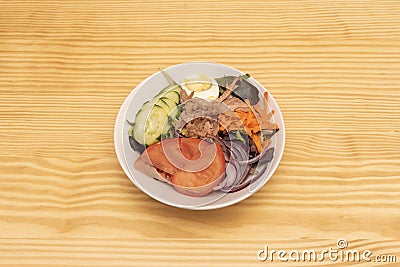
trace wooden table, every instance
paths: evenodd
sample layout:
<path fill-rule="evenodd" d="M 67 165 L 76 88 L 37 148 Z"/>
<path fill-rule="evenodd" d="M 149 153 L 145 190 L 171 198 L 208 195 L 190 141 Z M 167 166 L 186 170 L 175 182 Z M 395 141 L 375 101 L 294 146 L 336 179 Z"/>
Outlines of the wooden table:
<path fill-rule="evenodd" d="M 349 249 L 370 250 L 375 254 L 397 255 L 398 265 L 400 258 L 400 1 L 210 1 L 195 3 L 188 1 L 32 1 L 0 1 L 0 4 L 0 238 L 0 264 L 4 266 L 18 265 L 153 266 L 250 266 L 255 265 L 298 266 L 292 262 L 259 262 L 256 252 L 268 245 L 270 249 L 334 249 L 339 238 L 347 239 Z M 264 188 L 243 202 L 227 208 L 209 211 L 191 211 L 168 207 L 148 197 L 133 185 L 121 169 L 114 152 L 113 127 L 120 106 L 133 87 L 159 68 L 187 61 L 209 61 L 227 64 L 249 73 L 267 87 L 280 105 L 286 124 L 287 141 L 284 156 L 276 173 Z M 351 264 L 326 260 L 321 262 L 299 264 L 305 266 L 347 266 Z M 399 266 L 395 264 L 370 262 L 370 266 Z"/>

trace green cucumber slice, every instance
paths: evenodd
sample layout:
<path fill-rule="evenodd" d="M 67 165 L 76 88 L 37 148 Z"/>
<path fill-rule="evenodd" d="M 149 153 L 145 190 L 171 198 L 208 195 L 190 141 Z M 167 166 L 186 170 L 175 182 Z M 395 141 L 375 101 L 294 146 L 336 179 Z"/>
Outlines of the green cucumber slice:
<path fill-rule="evenodd" d="M 180 86 L 176 85 L 170 85 L 166 87 L 159 92 L 154 98 L 159 98 L 163 96 L 167 93 L 171 91 L 175 91 L 179 94 L 180 94 L 181 88 Z"/>
<path fill-rule="evenodd" d="M 161 98 L 162 99 L 160 99 L 156 102 L 156 106 L 157 105 L 163 108 L 167 114 L 169 114 L 171 110 L 171 109 L 167 103 Z"/>
<path fill-rule="evenodd" d="M 175 119 L 176 118 L 178 114 L 178 110 L 177 106 L 178 106 L 174 101 L 168 98 L 164 97 L 162 97 L 161 100 L 163 101 L 169 106 L 170 112 L 168 112 L 169 117 L 173 119 Z"/>
<path fill-rule="evenodd" d="M 157 105 L 153 105 L 150 109 L 142 109 L 137 113 L 135 121 L 135 125 L 133 131 L 134 137 L 139 143 L 143 144 L 150 145 L 158 141 L 164 128 L 168 128 L 168 125 L 164 125 L 168 122 L 168 115 L 163 108 Z"/>
<path fill-rule="evenodd" d="M 171 91 L 170 91 L 164 94 L 162 97 L 171 99 L 173 101 L 177 104 L 179 104 L 180 100 L 180 94 L 177 92 L 173 90 Z"/>

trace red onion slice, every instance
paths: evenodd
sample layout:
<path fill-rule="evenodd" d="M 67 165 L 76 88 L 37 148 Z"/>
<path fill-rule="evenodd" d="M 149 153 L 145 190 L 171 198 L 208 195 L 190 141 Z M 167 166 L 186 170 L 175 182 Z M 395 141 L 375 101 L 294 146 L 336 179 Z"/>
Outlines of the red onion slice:
<path fill-rule="evenodd" d="M 261 169 L 260 169 L 258 173 L 250 177 L 249 177 L 240 183 L 236 185 L 229 189 L 227 189 L 224 187 L 219 190 L 222 192 L 231 193 L 239 191 L 248 186 L 252 183 L 259 179 L 265 172 L 270 162 L 272 161 L 274 153 L 274 148 L 270 148 L 263 154 L 266 155 L 262 158 L 265 162 Z"/>

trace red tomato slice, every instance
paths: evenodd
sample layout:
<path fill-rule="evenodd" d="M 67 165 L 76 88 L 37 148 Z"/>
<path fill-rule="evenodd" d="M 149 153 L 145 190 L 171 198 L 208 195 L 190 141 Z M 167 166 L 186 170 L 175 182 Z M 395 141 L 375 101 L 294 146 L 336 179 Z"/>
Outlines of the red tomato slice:
<path fill-rule="evenodd" d="M 173 139 L 168 139 L 168 141 L 162 141 L 161 144 L 163 148 L 164 153 L 169 162 L 179 170 L 190 172 L 199 172 L 204 170 L 211 165 L 214 160 L 217 153 L 216 146 L 200 139 L 192 138 L 177 138 Z"/>
<path fill-rule="evenodd" d="M 153 166 L 158 169 L 171 175 L 172 177 L 171 181 L 177 191 L 183 194 L 194 196 L 201 196 L 210 193 L 223 177 L 225 169 L 225 158 L 221 147 L 218 143 L 212 144 L 197 138 L 170 138 L 154 144 L 150 146 L 142 153 L 141 158 L 144 162 Z"/>
<path fill-rule="evenodd" d="M 134 164 L 134 167 L 141 172 L 146 175 L 150 177 L 152 177 L 164 182 L 171 183 L 171 175 L 159 169 L 157 169 L 143 160 L 141 157 L 139 157 Z"/>
<path fill-rule="evenodd" d="M 141 155 L 141 158 L 147 163 L 155 167 L 156 168 L 161 170 L 170 174 L 175 174 L 177 171 L 176 167 L 171 164 L 168 160 L 166 156 L 163 151 L 163 147 L 160 142 L 153 144 L 146 149 Z M 167 139 L 162 141 L 162 142 L 166 143 L 170 142 L 171 139 Z"/>
<path fill-rule="evenodd" d="M 208 167 L 201 171 L 193 172 L 182 170 L 177 170 L 177 171 L 172 179 L 172 182 L 177 185 L 187 187 L 196 187 L 205 185 L 213 181 L 219 177 L 224 172 L 225 168 L 225 161 L 223 153 L 221 148 L 217 143 L 217 154 L 212 162 Z"/>
<path fill-rule="evenodd" d="M 184 157 L 190 160 L 197 160 L 199 157 L 200 159 L 201 153 L 199 147 L 200 142 L 202 141 L 201 139 L 193 138 L 181 138 L 181 143 L 182 147 L 181 151 Z"/>
<path fill-rule="evenodd" d="M 214 187 L 221 181 L 224 176 L 225 168 L 225 160 L 223 152 L 221 147 L 219 144 L 215 144 L 216 148 L 216 154 L 212 163 L 205 169 L 201 171 L 194 172 L 190 172 L 182 170 L 177 170 L 171 181 L 177 191 L 183 194 L 191 196 L 202 196 L 212 192 Z M 210 144 L 210 146 L 214 146 L 214 144 Z"/>

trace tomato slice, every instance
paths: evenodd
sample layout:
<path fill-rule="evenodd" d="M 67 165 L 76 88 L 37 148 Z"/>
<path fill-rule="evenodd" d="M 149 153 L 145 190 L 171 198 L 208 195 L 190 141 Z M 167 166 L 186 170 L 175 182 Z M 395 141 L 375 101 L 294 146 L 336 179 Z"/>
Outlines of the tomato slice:
<path fill-rule="evenodd" d="M 141 159 L 147 163 L 162 171 L 170 174 L 174 174 L 177 172 L 177 168 L 170 163 L 167 158 L 163 151 L 163 147 L 160 142 L 153 144 L 146 149 L 141 155 Z M 170 142 L 171 139 L 167 139 L 162 141 L 162 142 L 166 143 Z"/>
<path fill-rule="evenodd" d="M 171 183 L 171 179 L 170 174 L 167 173 L 159 169 L 157 169 L 151 165 L 147 163 L 140 157 L 139 157 L 134 164 L 134 167 L 141 172 L 146 175 L 150 177 L 152 177 L 164 182 Z"/>
<path fill-rule="evenodd" d="M 171 177 L 171 181 L 176 190 L 181 193 L 192 196 L 201 196 L 210 193 L 223 177 L 225 170 L 225 158 L 221 147 L 218 143 L 212 144 L 197 138 L 170 138 L 154 144 L 148 147 L 141 155 L 141 159 L 145 162 L 164 172 L 168 173 Z"/>
<path fill-rule="evenodd" d="M 194 138 L 175 138 L 161 143 L 165 155 L 169 162 L 179 170 L 190 172 L 199 172 L 205 169 L 211 165 L 215 158 L 217 150 L 215 145 L 203 140 Z"/>
<path fill-rule="evenodd" d="M 208 167 L 201 171 L 194 172 L 190 172 L 183 170 L 177 170 L 171 181 L 177 191 L 183 194 L 191 196 L 202 196 L 212 192 L 214 187 L 221 181 L 224 176 L 225 168 L 225 160 L 223 152 L 221 147 L 219 144 L 215 144 L 216 150 L 215 156 L 213 161 Z M 209 144 L 210 146 L 214 146 L 214 144 Z"/>
<path fill-rule="evenodd" d="M 180 186 L 189 187 L 195 187 L 202 186 L 208 184 L 216 179 L 224 173 L 225 167 L 225 161 L 223 153 L 221 148 L 217 143 L 217 154 L 212 162 L 208 167 L 201 171 L 193 172 L 183 170 L 179 169 L 175 174 L 172 179 L 172 183 Z"/>
<path fill-rule="evenodd" d="M 196 160 L 200 158 L 201 154 L 199 147 L 199 146 L 202 141 L 201 139 L 193 138 L 181 138 L 181 147 L 182 147 L 181 151 L 184 157 L 190 160 Z"/>

